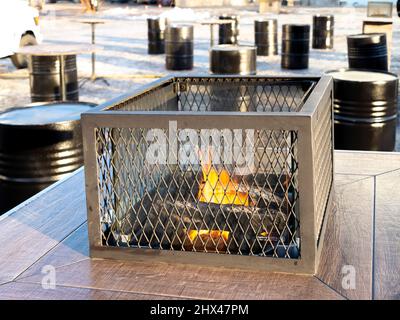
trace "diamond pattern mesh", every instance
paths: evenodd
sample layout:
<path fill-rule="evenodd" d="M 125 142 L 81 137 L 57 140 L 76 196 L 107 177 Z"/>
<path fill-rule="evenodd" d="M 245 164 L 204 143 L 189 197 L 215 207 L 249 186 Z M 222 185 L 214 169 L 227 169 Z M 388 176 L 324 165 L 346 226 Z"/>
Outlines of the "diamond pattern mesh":
<path fill-rule="evenodd" d="M 168 129 L 157 127 L 157 117 L 155 113 L 155 126 L 158 136 L 149 142 L 149 128 L 95 128 L 102 239 L 103 246 L 109 246 L 218 253 L 225 254 L 265 256 L 296 259 L 300 257 L 300 236 L 297 146 L 299 133 L 295 130 L 243 130 L 238 134 L 233 130 L 233 141 L 226 138 L 226 130 L 213 129 L 220 140 L 214 145 L 206 143 L 206 149 L 202 149 L 203 138 L 201 130 L 195 130 L 196 143 L 189 139 L 175 152 L 174 157 L 186 157 L 189 161 L 173 163 L 166 161 L 150 163 L 147 156 L 154 142 L 168 141 L 169 136 Z M 113 109 L 126 111 L 141 110 L 214 111 L 296 112 L 300 110 L 313 82 L 267 81 L 263 79 L 248 79 L 243 82 L 235 78 L 220 79 L 216 78 L 180 78 L 174 82 L 164 84 L 116 105 Z M 217 145 L 221 146 L 221 155 L 229 148 L 230 142 L 239 145 L 231 162 L 210 157 L 205 154 Z M 252 136 L 252 149 L 254 157 L 250 165 L 245 160 L 247 136 Z M 166 159 L 169 150 L 162 148 L 156 152 L 160 159 Z M 199 161 L 191 161 L 190 154 L 197 156 Z"/>
<path fill-rule="evenodd" d="M 149 111 L 153 110 L 162 111 L 236 111 L 267 112 L 296 112 L 300 111 L 306 98 L 313 87 L 314 82 L 306 80 L 300 81 L 287 80 L 283 79 L 267 80 L 263 78 L 202 78 L 177 78 L 175 82 L 166 83 L 146 91 L 112 107 L 112 110 L 127 111 Z"/>
<path fill-rule="evenodd" d="M 310 82 L 306 81 L 306 83 L 286 81 L 284 83 L 277 81 L 267 82 L 256 79 L 243 79 L 237 78 L 225 79 L 203 78 L 199 79 L 195 78 L 188 78 L 179 80 L 179 110 L 184 111 L 232 111 L 273 112 L 296 112 L 301 110 L 305 96 L 305 91 L 311 87 Z"/>
<path fill-rule="evenodd" d="M 146 138 L 148 129 L 119 129 L 102 128 L 96 130 L 97 144 L 105 147 L 98 150 L 97 162 L 100 171 L 99 188 L 102 192 L 100 197 L 103 237 L 103 244 L 110 246 L 125 246 L 175 250 L 217 252 L 221 253 L 289 257 L 298 245 L 299 222 L 297 216 L 298 191 L 297 184 L 297 131 L 285 131 L 255 130 L 255 151 L 254 166 L 245 168 L 246 174 L 236 174 L 237 164 L 213 164 L 212 159 L 208 166 L 201 164 L 150 164 L 146 162 L 146 153 L 151 144 Z M 168 136 L 167 130 L 162 130 L 166 140 Z M 206 184 L 210 193 L 206 193 Z"/>

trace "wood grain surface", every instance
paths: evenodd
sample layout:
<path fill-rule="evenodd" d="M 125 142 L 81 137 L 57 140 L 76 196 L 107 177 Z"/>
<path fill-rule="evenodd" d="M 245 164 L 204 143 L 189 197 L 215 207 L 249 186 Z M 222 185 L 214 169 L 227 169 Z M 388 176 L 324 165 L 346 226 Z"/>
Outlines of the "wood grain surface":
<path fill-rule="evenodd" d="M 400 170 L 384 174 L 376 177 L 376 215 L 375 219 L 376 223 L 375 234 L 374 263 L 374 290 L 373 294 L 375 299 L 400 299 Z"/>
<path fill-rule="evenodd" d="M 78 288 L 58 286 L 54 289 L 44 289 L 41 284 L 31 283 L 12 282 L 0 286 L 0 300 L 18 300 L 22 299 L 37 300 L 144 300 L 142 299 L 151 300 L 173 299 L 172 297 L 168 297 L 152 294 L 147 295 L 143 294 L 137 294 L 129 292 L 124 292 L 108 290 L 97 290 L 85 288 Z"/>
<path fill-rule="evenodd" d="M 400 177 L 400 154 L 388 153 L 336 152 L 335 210 L 327 216 L 327 230 L 317 276 L 297 275 L 173 264 L 136 262 L 94 259 L 89 259 L 84 187 L 82 170 L 19 207 L 0 220 L 0 299 L 155 299 L 186 299 L 190 298 L 205 299 L 357 299 L 400 299 L 400 293 Z M 41 284 L 43 277 L 42 268 L 47 265 L 55 266 L 57 290 L 43 290 Z M 342 288 L 343 266 L 353 266 L 355 271 L 355 289 Z"/>
<path fill-rule="evenodd" d="M 85 223 L 81 226 L 70 235 L 37 261 L 18 277 L 16 278 L 19 279 L 35 274 L 39 274 L 44 266 L 49 265 L 56 267 L 58 267 L 70 264 L 87 259 L 89 259 L 89 245 L 88 238 L 87 223 Z"/>
<path fill-rule="evenodd" d="M 377 175 L 400 168 L 400 153 L 390 152 L 376 152 L 354 151 L 335 151 L 335 171 L 336 173 L 352 175 L 354 174 L 359 175 Z"/>
<path fill-rule="evenodd" d="M 354 175 L 350 177 L 355 181 L 353 182 L 348 181 L 344 184 L 335 188 L 335 202 L 334 211 L 327 216 L 327 230 L 323 245 L 323 249 L 317 273 L 317 277 L 346 297 L 352 299 L 371 299 L 372 295 L 371 291 L 372 287 L 372 251 L 371 247 L 372 239 L 372 229 L 374 205 L 374 180 L 372 176 L 367 178 Z M 354 272 L 354 287 L 353 283 L 341 285 L 342 283 L 351 272 Z M 350 180 L 347 175 L 346 180 Z"/>
<path fill-rule="evenodd" d="M 15 211 L 10 215 L 5 218 L 0 220 L 0 241 L 1 245 L 0 252 L 0 283 L 12 280 L 27 269 L 36 261 L 57 245 L 86 221 L 86 213 L 85 196 L 83 190 L 84 185 L 83 178 L 83 172 L 80 171 L 68 179 L 63 183 L 58 185 L 26 205 L 22 205 L 19 210 Z"/>
<path fill-rule="evenodd" d="M 112 290 L 148 294 L 156 294 L 176 298 L 217 299 L 339 299 L 343 298 L 313 276 L 247 271 L 230 269 L 193 266 L 174 264 L 131 262 L 92 259 L 86 260 L 62 267 L 56 268 L 57 284 L 64 286 L 90 288 L 104 290 Z M 34 276 L 21 279 L 20 282 L 40 283 L 43 276 L 39 274 Z"/>

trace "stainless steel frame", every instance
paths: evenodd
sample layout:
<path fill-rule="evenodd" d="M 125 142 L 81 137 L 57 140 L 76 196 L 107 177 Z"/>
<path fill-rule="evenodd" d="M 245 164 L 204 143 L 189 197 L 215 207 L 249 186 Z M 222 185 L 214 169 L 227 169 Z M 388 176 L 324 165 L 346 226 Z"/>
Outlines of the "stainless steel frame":
<path fill-rule="evenodd" d="M 314 274 L 318 261 L 318 256 L 321 249 L 320 240 L 324 235 L 324 222 L 325 213 L 332 209 L 333 189 L 333 150 L 332 77 L 324 75 L 320 78 L 293 77 L 279 78 L 254 76 L 246 77 L 224 76 L 190 77 L 190 79 L 208 79 L 221 81 L 230 80 L 241 81 L 245 84 L 252 81 L 277 83 L 302 82 L 311 81 L 316 82 L 305 95 L 301 110 L 294 112 L 228 112 L 156 111 L 148 111 L 157 109 L 157 103 L 146 102 L 147 106 L 139 105 L 142 99 L 155 90 L 165 88 L 165 104 L 169 110 L 173 110 L 176 102 L 177 89 L 184 89 L 186 77 L 166 77 L 140 89 L 99 106 L 82 115 L 82 122 L 84 142 L 86 191 L 90 248 L 91 258 L 103 258 L 157 261 L 176 263 L 195 264 L 285 272 Z M 298 171 L 299 211 L 301 247 L 301 258 L 293 259 L 180 251 L 115 247 L 103 246 L 101 239 L 100 206 L 98 185 L 99 175 L 97 164 L 96 141 L 95 132 L 96 128 L 133 128 L 137 125 L 141 128 L 168 128 L 168 120 L 177 120 L 178 128 L 209 129 L 238 128 L 243 129 L 294 130 L 298 131 Z M 140 106 L 132 107 L 138 111 L 122 111 L 121 109 L 136 104 Z"/>

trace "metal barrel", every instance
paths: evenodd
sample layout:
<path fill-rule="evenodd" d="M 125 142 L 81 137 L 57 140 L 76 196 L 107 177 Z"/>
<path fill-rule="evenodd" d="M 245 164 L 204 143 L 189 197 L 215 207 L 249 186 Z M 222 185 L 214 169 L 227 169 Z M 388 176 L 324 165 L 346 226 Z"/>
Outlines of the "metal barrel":
<path fill-rule="evenodd" d="M 95 105 L 79 102 L 60 102 L 58 103 L 36 103 L 20 108 L 12 108 L 0 114 L 0 214 L 5 212 L 83 165 L 82 135 L 79 115 Z"/>
<path fill-rule="evenodd" d="M 215 85 L 210 88 L 210 111 L 226 111 L 241 112 L 256 111 L 257 101 L 256 94 L 255 96 L 256 88 L 253 86 L 249 86 L 241 85 L 239 86 L 234 83 L 226 83 L 228 84 Z"/>
<path fill-rule="evenodd" d="M 287 69 L 304 69 L 308 68 L 309 57 L 310 27 L 309 25 L 304 25 L 286 24 L 282 26 L 282 44 L 281 63 L 281 67 Z"/>
<path fill-rule="evenodd" d="M 327 73 L 332 75 L 334 80 L 334 102 L 335 144 L 336 149 L 364 150 L 381 151 L 393 151 L 395 144 L 397 109 L 398 81 L 397 75 L 385 72 L 372 72 L 367 70 L 347 69 L 332 71 Z"/>
<path fill-rule="evenodd" d="M 210 71 L 214 74 L 235 75 L 252 75 L 256 74 L 256 47 L 251 46 L 223 45 L 213 46 L 210 52 Z M 215 85 L 211 87 L 210 109 L 213 111 L 242 111 L 240 112 L 252 111 L 253 107 L 252 99 L 254 99 L 254 88 L 248 85 L 238 86 L 235 83 L 231 84 L 229 83 L 225 85 Z"/>
<path fill-rule="evenodd" d="M 219 44 L 237 44 L 238 42 L 239 30 L 239 17 L 236 15 L 229 15 L 225 14 L 220 16 L 219 17 L 220 20 L 232 20 L 232 22 L 231 23 L 221 24 L 219 26 Z"/>
<path fill-rule="evenodd" d="M 151 17 L 147 19 L 148 29 L 148 54 L 161 54 L 165 53 L 165 31 L 167 23 L 166 19 L 158 17 Z"/>
<path fill-rule="evenodd" d="M 166 62 L 166 69 L 171 70 L 191 70 L 193 67 L 193 53 L 194 49 L 193 40 L 193 25 L 182 25 L 174 24 L 167 27 L 165 34 L 165 40 Z"/>
<path fill-rule="evenodd" d="M 60 74 L 60 63 L 57 57 L 53 56 L 31 56 L 31 63 L 29 63 L 29 72 L 31 96 L 31 102 L 60 101 L 61 99 Z M 64 70 L 65 74 L 66 94 L 67 100 L 72 101 L 79 101 L 79 90 L 77 70 L 76 59 L 76 55 L 67 55 L 65 58 L 65 66 Z"/>
<path fill-rule="evenodd" d="M 278 51 L 278 34 L 277 25 L 278 27 L 277 19 L 260 19 L 254 21 L 255 37 L 255 44 L 257 47 L 257 55 L 262 56 L 268 56 L 277 55 Z"/>
<path fill-rule="evenodd" d="M 252 75 L 256 74 L 256 47 L 252 46 L 224 45 L 218 45 L 211 48 L 210 53 L 210 71 L 215 74 L 231 74 L 248 75 Z"/>
<path fill-rule="evenodd" d="M 359 34 L 347 36 L 348 58 L 349 68 L 356 69 L 373 70 L 388 71 L 388 56 L 386 34 L 381 33 L 370 34 Z"/>
<path fill-rule="evenodd" d="M 313 15 L 313 29 L 312 44 L 312 48 L 317 49 L 332 49 L 334 44 L 334 15 Z"/>

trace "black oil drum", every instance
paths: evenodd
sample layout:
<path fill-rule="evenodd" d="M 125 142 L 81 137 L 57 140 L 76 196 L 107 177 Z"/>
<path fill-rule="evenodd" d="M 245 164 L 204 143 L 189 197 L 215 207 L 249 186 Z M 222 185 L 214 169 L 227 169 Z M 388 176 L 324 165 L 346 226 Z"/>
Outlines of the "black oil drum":
<path fill-rule="evenodd" d="M 309 57 L 310 35 L 310 25 L 305 25 L 285 24 L 282 28 L 282 46 L 281 63 L 281 67 L 285 69 L 304 69 L 308 68 Z"/>
<path fill-rule="evenodd" d="M 148 54 L 161 54 L 165 53 L 165 31 L 167 23 L 167 19 L 156 17 L 152 17 L 147 19 L 148 29 Z"/>
<path fill-rule="evenodd" d="M 252 46 L 224 45 L 219 45 L 211 48 L 210 55 L 210 70 L 212 74 L 237 75 L 256 75 L 256 47 Z M 237 86 L 237 84 L 232 84 L 220 85 L 217 83 L 211 87 L 211 92 L 210 109 L 213 111 L 238 111 L 245 112 L 253 109 L 253 105 L 252 100 L 254 88 L 248 84 L 241 86 Z"/>
<path fill-rule="evenodd" d="M 270 56 L 277 55 L 278 51 L 278 40 L 277 19 L 261 19 L 259 20 L 255 20 L 254 24 L 255 32 L 255 44 L 257 47 L 257 55 L 262 56 Z"/>
<path fill-rule="evenodd" d="M 194 49 L 193 40 L 193 25 L 184 25 L 172 24 L 167 27 L 165 34 L 166 67 L 166 69 L 171 70 L 191 70 L 193 67 L 193 53 Z"/>
<path fill-rule="evenodd" d="M 228 15 L 224 14 L 226 15 L 222 15 L 218 18 L 221 20 L 232 20 L 232 22 L 230 23 L 219 24 L 219 44 L 237 44 L 238 42 L 239 30 L 239 17 L 235 15 Z"/>
<path fill-rule="evenodd" d="M 237 84 L 228 82 L 223 84 L 217 84 L 211 87 L 210 92 L 210 111 L 226 111 L 241 112 L 256 111 L 257 101 L 256 92 L 256 88 L 253 86 L 244 85 L 242 86 L 237 86 Z"/>
<path fill-rule="evenodd" d="M 313 15 L 313 26 L 312 49 L 332 49 L 334 44 L 334 15 Z"/>
<path fill-rule="evenodd" d="M 210 53 L 210 69 L 211 73 L 216 74 L 229 74 L 248 75 L 252 75 L 256 74 L 256 47 L 252 46 L 224 45 L 218 45 L 211 48 Z"/>
<path fill-rule="evenodd" d="M 61 101 L 60 73 L 60 64 L 58 58 L 54 56 L 31 56 L 31 63 L 29 63 L 29 71 L 31 95 L 31 102 Z M 79 101 L 79 91 L 77 70 L 76 59 L 76 55 L 67 55 L 65 58 L 65 75 L 66 95 L 67 101 Z"/>
<path fill-rule="evenodd" d="M 94 104 L 74 102 L 60 102 L 58 103 L 35 103 L 23 108 L 12 108 L 0 114 L 0 214 L 4 213 L 66 175 L 83 166 L 82 135 L 80 121 L 80 114 L 90 109 Z"/>
<path fill-rule="evenodd" d="M 333 71 L 327 72 L 334 77 L 334 102 L 335 144 L 335 149 L 383 151 L 393 151 L 395 145 L 397 106 L 398 84 L 398 79 L 397 75 L 385 72 L 375 72 L 352 69 Z"/>
<path fill-rule="evenodd" d="M 370 34 L 360 34 L 347 36 L 348 54 L 348 58 L 349 68 L 356 69 L 373 70 L 388 71 L 388 55 L 386 38 L 386 34 L 381 33 Z"/>

